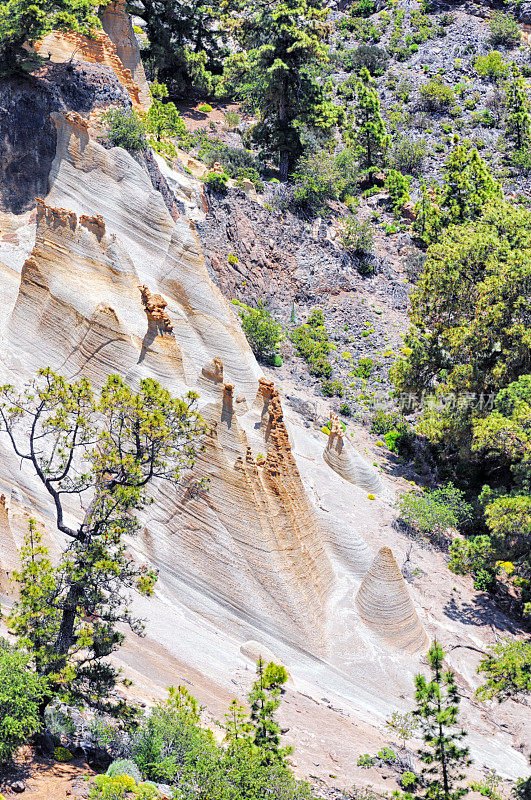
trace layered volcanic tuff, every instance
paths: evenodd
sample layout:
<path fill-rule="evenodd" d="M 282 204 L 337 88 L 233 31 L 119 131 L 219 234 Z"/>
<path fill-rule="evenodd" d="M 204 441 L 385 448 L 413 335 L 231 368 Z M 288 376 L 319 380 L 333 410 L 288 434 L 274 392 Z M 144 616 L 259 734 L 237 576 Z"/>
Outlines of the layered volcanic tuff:
<path fill-rule="evenodd" d="M 339 740 L 322 746 L 340 748 L 344 739 L 346 773 L 357 733 L 352 717 L 381 724 L 393 709 L 406 710 L 427 634 L 474 642 L 465 621 L 453 620 L 446 635 L 440 609 L 440 581 L 430 585 L 429 563 L 424 566 L 428 587 L 406 584 L 390 551 L 373 558 L 390 541 L 399 562 L 407 546 L 392 527 L 391 488 L 344 441 L 334 420 L 323 460 L 324 439 L 320 431 L 302 427 L 282 403 L 282 388 L 263 375 L 247 343 L 233 308 L 210 279 L 194 225 L 208 209 L 197 180 L 157 159 L 134 158 L 121 148 L 106 149 L 91 136 L 93 118 L 52 106 L 48 117 L 56 132 L 55 154 L 38 200 L 22 214 L 0 214 L 0 381 L 20 385 L 46 364 L 69 378 L 87 377 L 99 388 L 110 373 L 119 373 L 134 387 L 144 377 L 154 377 L 179 396 L 191 388 L 199 393 L 199 407 L 210 428 L 195 468 L 178 490 L 153 485 L 153 503 L 140 514 L 141 531 L 129 544 L 131 556 L 160 570 L 154 599 L 136 599 L 136 610 L 146 618 L 147 639 L 129 638 L 117 658 L 134 682 L 136 695 L 147 698 L 179 680 L 208 684 L 208 697 L 225 699 L 249 686 L 249 653 L 270 653 L 287 665 L 299 698 L 311 696 L 312 714 L 326 695 L 344 710 L 342 728 L 330 726 Z M 30 514 L 37 518 L 54 555 L 64 543 L 54 524 L 51 503 L 29 469 L 14 457 L 4 436 L 0 436 L 0 587 L 4 608 L 13 601 L 7 589 Z M 507 753 L 515 755 L 506 734 L 485 738 L 481 714 L 470 706 L 477 750 L 502 772 Z M 331 761 L 320 770 L 324 776 L 341 769 Z M 73 499 L 67 515 L 81 515 Z M 380 493 L 376 500 L 367 500 L 367 489 Z M 473 680 L 463 665 L 462 681 Z"/>
<path fill-rule="evenodd" d="M 383 488 L 382 482 L 376 470 L 372 467 L 360 456 L 343 436 L 343 429 L 337 415 L 330 412 L 330 423 L 328 440 L 323 454 L 323 458 L 329 466 L 346 480 L 370 492 L 379 493 Z"/>
<path fill-rule="evenodd" d="M 429 643 L 425 632 L 421 624 L 408 592 L 407 586 L 390 548 L 381 548 L 364 578 L 356 596 L 356 603 L 362 620 L 380 636 L 389 642 L 412 652 L 426 649 Z"/>

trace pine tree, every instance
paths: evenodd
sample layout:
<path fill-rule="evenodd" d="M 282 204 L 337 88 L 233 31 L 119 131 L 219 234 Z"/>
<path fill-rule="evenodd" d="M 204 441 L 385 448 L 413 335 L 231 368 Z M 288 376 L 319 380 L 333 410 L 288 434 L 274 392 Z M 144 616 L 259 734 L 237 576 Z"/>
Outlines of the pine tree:
<path fill-rule="evenodd" d="M 291 752 L 291 748 L 280 748 L 281 732 L 274 715 L 280 704 L 281 689 L 289 677 L 284 667 L 276 665 L 272 662 L 265 666 L 261 658 L 257 663 L 257 678 L 249 695 L 249 700 L 251 711 L 251 719 L 254 729 L 254 744 L 261 750 L 263 763 L 270 763 L 283 760 L 284 756 Z"/>
<path fill-rule="evenodd" d="M 324 43 L 328 29 L 326 22 L 327 11 L 318 0 L 271 0 L 271 2 L 243 8 L 233 32 L 242 49 L 227 59 L 222 84 L 226 92 L 239 96 L 248 107 L 259 112 L 260 120 L 252 130 L 252 137 L 264 156 L 274 158 L 278 164 L 281 182 L 286 180 L 302 151 L 301 126 L 305 125 L 328 134 L 338 120 L 339 112 L 317 80 L 315 73 L 317 68 L 328 60 L 327 49 Z"/>
<path fill-rule="evenodd" d="M 457 729 L 459 697 L 453 671 L 443 669 L 444 650 L 435 640 L 428 652 L 427 656 L 432 675 L 429 681 L 421 673 L 415 676 L 415 697 L 417 705 L 414 714 L 419 720 L 426 748 L 419 750 L 419 757 L 428 766 L 421 770 L 426 779 L 425 797 L 431 800 L 457 800 L 467 793 L 467 788 L 455 786 L 464 776 L 459 770 L 470 763 L 468 756 L 468 748 L 460 746 L 460 742 L 466 735 L 465 731 Z"/>
<path fill-rule="evenodd" d="M 376 90 L 374 80 L 365 66 L 360 71 L 360 78 L 357 85 L 355 116 L 356 128 L 355 137 L 357 153 L 363 169 L 371 170 L 375 167 L 383 165 L 386 151 L 389 144 L 389 138 L 380 111 L 380 101 Z"/>
<path fill-rule="evenodd" d="M 165 136 L 183 136 L 186 132 L 186 126 L 175 105 L 173 102 L 163 102 L 170 96 L 166 84 L 155 81 L 150 85 L 150 93 L 152 97 L 152 103 L 145 117 L 145 122 L 147 131 L 154 134 L 159 142 Z"/>
<path fill-rule="evenodd" d="M 73 701 L 81 698 L 100 707 L 104 706 L 118 674 L 107 658 L 125 638 L 118 625 L 125 624 L 141 635 L 144 625 L 129 610 L 128 589 L 151 595 L 157 574 L 131 560 L 123 537 L 134 534 L 139 526 L 134 513 L 148 503 L 147 486 L 153 477 L 176 484 L 182 472 L 193 466 L 197 440 L 205 430 L 204 422 L 192 407 L 197 396 L 190 392 L 184 400 L 175 399 L 153 379 L 142 380 L 137 394 L 131 391 L 119 376 L 110 376 L 97 398 L 86 378 L 72 384 L 46 368 L 20 394 L 11 386 L 0 387 L 0 431 L 5 433 L 18 458 L 31 464 L 53 503 L 57 530 L 65 536 L 68 543 L 56 565 L 52 565 L 33 521 L 21 552 L 21 568 L 17 574 L 21 594 L 10 615 L 10 626 L 30 655 L 37 673 L 48 679 L 49 695 L 43 700 L 42 712 L 55 695 L 67 696 Z M 81 519 L 73 525 L 66 519 L 65 499 L 78 502 Z"/>
<path fill-rule="evenodd" d="M 470 149 L 461 144 L 457 135 L 454 139 L 454 146 L 445 162 L 443 187 L 431 186 L 429 192 L 426 187 L 422 187 L 422 197 L 415 207 L 417 218 L 413 227 L 427 245 L 436 241 L 443 230 L 450 225 L 459 224 L 479 218 L 488 204 L 503 197 L 500 185 L 494 178 L 476 149 Z"/>
<path fill-rule="evenodd" d="M 132 0 L 130 7 L 134 13 L 144 19 L 149 46 L 144 60 L 155 76 L 167 83 L 173 96 L 186 96 L 192 86 L 207 94 L 213 91 L 213 75 L 221 73 L 223 60 L 228 53 L 224 17 L 232 8 L 231 0 L 184 0 L 180 3 L 173 0 Z"/>
<path fill-rule="evenodd" d="M 531 117 L 529 109 L 529 102 L 526 95 L 525 86 L 522 76 L 517 66 L 513 63 L 512 68 L 512 77 L 507 86 L 506 91 L 507 120 L 506 135 L 508 139 L 512 141 L 516 150 L 520 150 L 528 146 L 531 135 Z"/>
<path fill-rule="evenodd" d="M 459 143 L 459 138 L 455 136 L 453 149 L 446 160 L 444 173 L 445 181 L 441 202 L 441 206 L 446 217 L 445 224 L 459 224 L 476 218 L 481 215 L 488 201 L 502 198 L 501 187 L 495 180 L 477 150 L 468 148 Z"/>
<path fill-rule="evenodd" d="M 249 720 L 248 710 L 234 698 L 230 704 L 228 712 L 224 716 L 225 722 L 221 725 L 225 731 L 225 740 L 230 747 L 250 743 L 251 739 L 250 735 L 253 727 Z"/>
<path fill-rule="evenodd" d="M 42 543 L 42 536 L 34 519 L 29 519 L 29 528 L 19 553 L 21 566 L 20 570 L 14 571 L 12 577 L 19 589 L 19 599 L 15 604 L 7 621 L 10 632 L 17 636 L 19 646 L 31 653 L 36 671 L 39 675 L 44 675 L 49 669 L 50 663 L 56 658 L 56 654 L 49 649 L 49 643 L 57 633 L 60 617 L 59 609 L 51 602 L 51 597 L 58 592 L 58 578 L 57 573 L 49 557 L 49 551 Z"/>

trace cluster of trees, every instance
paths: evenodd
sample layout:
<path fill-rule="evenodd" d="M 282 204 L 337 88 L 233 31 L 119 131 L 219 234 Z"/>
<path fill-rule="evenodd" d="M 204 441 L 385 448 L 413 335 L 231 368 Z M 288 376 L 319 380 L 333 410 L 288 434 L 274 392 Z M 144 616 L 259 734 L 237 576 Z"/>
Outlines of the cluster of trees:
<path fill-rule="evenodd" d="M 138 528 L 136 513 L 149 502 L 148 487 L 153 480 L 177 485 L 192 467 L 206 426 L 195 408 L 196 394 L 190 393 L 183 399 L 175 399 L 154 380 L 144 379 L 136 393 L 117 376 L 110 376 L 98 396 L 85 378 L 72 383 L 46 368 L 20 393 L 10 386 L 0 388 L 0 426 L 18 458 L 30 466 L 53 502 L 57 529 L 66 537 L 67 545 L 57 564 L 52 563 L 35 521 L 31 521 L 21 556 L 21 568 L 15 575 L 20 595 L 7 620 L 9 629 L 17 636 L 19 648 L 29 654 L 30 667 L 46 689 L 39 703 L 41 718 L 48 704 L 57 696 L 104 706 L 119 675 L 107 659 L 125 638 L 117 626 L 125 624 L 141 635 L 143 624 L 130 613 L 127 594 L 131 589 L 150 596 L 156 580 L 156 572 L 144 566 L 137 566 L 127 553 L 126 537 L 134 535 Z M 67 521 L 74 510 L 82 521 L 73 528 Z"/>

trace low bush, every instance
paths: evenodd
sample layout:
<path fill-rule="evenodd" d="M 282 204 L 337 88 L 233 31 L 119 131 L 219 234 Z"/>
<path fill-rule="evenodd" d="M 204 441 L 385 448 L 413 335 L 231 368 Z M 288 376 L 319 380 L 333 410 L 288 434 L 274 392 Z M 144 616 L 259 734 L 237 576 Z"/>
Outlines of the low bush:
<path fill-rule="evenodd" d="M 527 176 L 531 174 L 531 150 L 527 148 L 522 148 L 513 152 L 511 156 L 511 163 L 520 173 Z"/>
<path fill-rule="evenodd" d="M 106 772 L 107 776 L 114 777 L 125 775 L 129 776 L 137 782 L 141 782 L 142 778 L 141 772 L 135 762 L 129 759 L 119 759 L 112 762 L 109 766 Z"/>
<path fill-rule="evenodd" d="M 241 117 L 237 111 L 229 109 L 224 114 L 225 125 L 228 130 L 233 130 L 238 127 L 241 121 Z"/>
<path fill-rule="evenodd" d="M 334 349 L 334 345 L 329 341 L 329 337 L 324 324 L 323 312 L 319 309 L 313 309 L 306 323 L 294 329 L 291 334 L 291 338 L 295 346 L 297 353 L 305 359 L 309 365 L 311 374 L 324 378 L 330 378 L 333 370 L 328 358 L 329 353 Z"/>
<path fill-rule="evenodd" d="M 144 783 L 137 783 L 134 779 L 127 775 L 114 776 L 102 775 L 98 775 L 95 780 L 89 794 L 90 800 L 133 800 L 158 800 L 162 797 L 154 784 L 148 782 Z"/>
<path fill-rule="evenodd" d="M 253 183 L 257 191 L 263 191 L 264 187 L 259 174 L 258 167 L 258 163 L 254 156 L 246 149 L 229 147 L 219 143 L 210 146 L 203 144 L 198 155 L 209 167 L 213 166 L 216 162 L 220 164 L 226 174 L 231 178 L 236 180 L 243 179 L 248 179 Z"/>
<path fill-rule="evenodd" d="M 0 639 L 0 765 L 9 762 L 19 747 L 26 743 L 31 736 L 40 729 L 41 723 L 39 712 L 39 706 L 46 693 L 46 681 L 30 670 L 30 657 L 21 651 L 14 650 L 4 639 Z"/>
<path fill-rule="evenodd" d="M 222 194 L 226 193 L 227 189 L 228 179 L 228 175 L 225 173 L 210 172 L 205 179 L 205 186 L 211 191 L 216 192 Z"/>
<path fill-rule="evenodd" d="M 357 72 L 365 66 L 371 75 L 376 76 L 383 76 L 389 60 L 389 56 L 383 48 L 374 45 L 362 44 L 358 47 L 347 51 L 344 56 L 343 65 L 345 71 L 352 72 Z"/>
<path fill-rule="evenodd" d="M 58 746 L 54 748 L 54 759 L 61 763 L 65 763 L 70 761 L 73 759 L 73 755 L 68 748 L 62 746 Z"/>
<path fill-rule="evenodd" d="M 376 760 L 368 754 L 361 754 L 358 758 L 357 762 L 357 766 L 364 768 L 369 768 L 373 766 Z"/>
<path fill-rule="evenodd" d="M 251 348 L 257 359 L 275 365 L 278 347 L 282 337 L 282 325 L 273 319 L 269 310 L 261 302 L 257 308 L 251 307 L 237 301 L 231 301 L 237 306 L 237 310 L 241 320 L 242 327 Z"/>
<path fill-rule="evenodd" d="M 147 146 L 146 131 L 145 126 L 133 110 L 129 109 L 118 108 L 108 111 L 103 118 L 108 127 L 108 138 L 110 143 L 114 146 L 121 147 L 132 153 L 139 152 L 145 150 Z"/>
<path fill-rule="evenodd" d="M 374 236 L 370 221 L 359 221 L 355 216 L 348 216 L 342 224 L 340 231 L 340 238 L 342 245 L 346 250 L 351 252 L 358 256 L 363 256 L 371 253 L 374 245 Z"/>
<path fill-rule="evenodd" d="M 384 747 L 377 753 L 377 757 L 386 763 L 390 764 L 396 761 L 397 757 L 394 751 L 388 747 Z"/>
<path fill-rule="evenodd" d="M 374 0 L 355 0 L 352 4 L 349 9 L 349 14 L 353 17 L 367 17 L 373 14 L 376 10 L 376 6 Z"/>
<path fill-rule="evenodd" d="M 385 187 L 389 195 L 392 205 L 393 210 L 397 216 L 405 204 L 410 201 L 410 197 L 409 190 L 410 180 L 397 170 L 389 169 L 386 174 Z"/>
<path fill-rule="evenodd" d="M 401 776 L 400 781 L 401 787 L 407 791 L 415 788 L 418 782 L 418 776 L 413 772 L 408 770 L 404 772 Z"/>
<path fill-rule="evenodd" d="M 420 87 L 420 96 L 423 107 L 427 110 L 433 112 L 439 112 L 449 109 L 454 106 L 455 98 L 453 88 L 445 83 L 441 76 L 436 76 L 427 83 Z"/>
<path fill-rule="evenodd" d="M 313 214 L 318 214 L 324 210 L 328 201 L 334 199 L 341 199 L 354 191 L 357 185 L 358 171 L 356 161 L 349 149 L 345 149 L 336 155 L 326 150 L 320 150 L 308 153 L 301 157 L 293 174 L 295 205 Z"/>
<path fill-rule="evenodd" d="M 449 482 L 446 486 L 433 490 L 415 490 L 401 495 L 398 499 L 396 505 L 402 520 L 413 533 L 427 536 L 438 543 L 443 543 L 448 529 L 457 529 L 468 522 L 471 517 L 472 510 L 470 505 L 464 499 L 464 493 Z"/>
<path fill-rule="evenodd" d="M 331 381 L 323 381 L 321 388 L 324 395 L 330 397 L 337 396 L 342 397 L 344 394 L 344 388 L 339 380 L 335 380 Z"/>
<path fill-rule="evenodd" d="M 407 175 L 417 176 L 421 174 L 424 161 L 429 153 L 429 148 L 427 142 L 422 138 L 416 138 L 409 135 L 401 135 L 394 138 L 391 150 L 388 154 L 388 163 L 391 168 Z"/>
<path fill-rule="evenodd" d="M 479 76 L 489 78 L 498 81 L 506 78 L 509 74 L 510 70 L 510 66 L 505 60 L 500 52 L 494 50 L 483 56 L 478 56 L 474 63 L 474 67 Z"/>
<path fill-rule="evenodd" d="M 350 374 L 354 377 L 360 377 L 358 378 L 368 379 L 371 375 L 375 367 L 375 363 L 373 359 L 369 357 L 363 357 L 358 360 L 358 365 L 354 368 Z"/>
<path fill-rule="evenodd" d="M 209 113 L 213 110 L 211 105 L 207 103 L 201 103 L 198 107 L 198 111 L 202 113 Z"/>
<path fill-rule="evenodd" d="M 500 11 L 494 10 L 491 15 L 490 24 L 490 41 L 494 46 L 499 45 L 511 49 L 519 45 L 521 40 L 521 31 L 519 25 L 513 17 Z"/>

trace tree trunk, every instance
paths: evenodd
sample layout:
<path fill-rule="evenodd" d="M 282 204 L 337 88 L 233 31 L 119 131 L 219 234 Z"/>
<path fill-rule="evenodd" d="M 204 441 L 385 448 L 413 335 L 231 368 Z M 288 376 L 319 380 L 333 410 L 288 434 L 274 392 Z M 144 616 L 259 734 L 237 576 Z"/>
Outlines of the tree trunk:
<path fill-rule="evenodd" d="M 80 601 L 83 595 L 83 591 L 82 587 L 79 583 L 75 583 L 70 588 L 66 600 L 62 615 L 61 623 L 56 643 L 56 651 L 58 655 L 66 657 L 71 646 L 74 640 L 74 631 L 75 621 Z"/>
<path fill-rule="evenodd" d="M 279 167 L 280 181 L 282 182 L 286 182 L 288 178 L 289 172 L 289 166 L 290 160 L 289 151 L 285 150 L 280 151 Z"/>
<path fill-rule="evenodd" d="M 287 108 L 287 79 L 285 76 L 282 81 L 278 107 L 278 117 L 279 127 L 281 131 L 285 130 L 288 115 Z M 290 152 L 285 146 L 280 148 L 279 155 L 279 166 L 280 182 L 286 182 L 289 174 L 290 158 Z"/>

